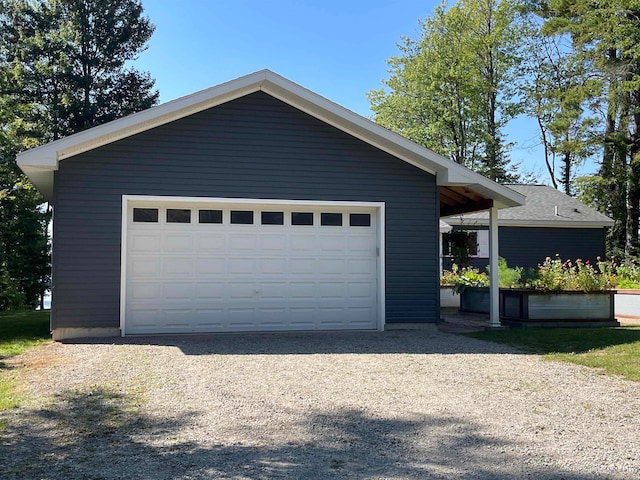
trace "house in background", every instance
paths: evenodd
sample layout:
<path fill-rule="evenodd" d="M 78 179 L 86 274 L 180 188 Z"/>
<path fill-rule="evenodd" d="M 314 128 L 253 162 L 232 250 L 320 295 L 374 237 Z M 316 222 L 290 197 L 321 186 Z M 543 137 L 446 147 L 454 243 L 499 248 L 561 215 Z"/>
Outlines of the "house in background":
<path fill-rule="evenodd" d="M 604 256 L 606 230 L 613 225 L 613 220 L 588 206 L 550 186 L 542 185 L 522 185 L 512 184 L 509 188 L 523 195 L 526 199 L 524 205 L 503 209 L 498 212 L 499 238 L 499 255 L 504 258 L 511 267 L 537 268 L 548 256 L 553 258 L 558 253 L 562 259 L 580 259 L 595 262 L 598 256 Z M 457 231 L 465 231 L 474 237 L 475 250 L 471 252 L 471 264 L 483 270 L 489 262 L 488 212 L 478 212 L 442 218 Z M 446 232 L 443 236 L 443 265 L 445 269 L 450 269 L 452 261 L 450 244 Z"/>
<path fill-rule="evenodd" d="M 18 164 L 53 206 L 52 312 L 51 323 L 54 339 L 84 336 L 211 332 L 378 329 L 395 322 L 436 322 L 439 318 L 439 216 L 490 209 L 494 220 L 498 209 L 523 204 L 523 196 L 438 155 L 266 69 L 19 154 Z"/>

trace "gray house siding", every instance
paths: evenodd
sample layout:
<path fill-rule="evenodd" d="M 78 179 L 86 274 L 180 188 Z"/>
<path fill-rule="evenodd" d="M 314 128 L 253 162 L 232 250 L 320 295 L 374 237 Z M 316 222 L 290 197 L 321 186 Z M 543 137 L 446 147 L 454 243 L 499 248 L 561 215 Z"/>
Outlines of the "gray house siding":
<path fill-rule="evenodd" d="M 539 264 L 543 263 L 547 256 L 554 257 L 558 253 L 562 259 L 579 259 L 595 262 L 598 256 L 605 256 L 605 228 L 574 228 L 522 227 L 512 227 L 504 226 L 499 228 L 499 255 L 504 258 L 511 267 L 537 268 Z M 488 258 L 473 258 L 471 264 L 483 270 L 488 264 Z M 450 259 L 446 259 L 443 263 L 444 268 L 450 268 L 451 263 Z M 462 229 L 456 225 L 455 230 Z"/>
<path fill-rule="evenodd" d="M 433 176 L 408 164 L 259 91 L 236 100 L 62 161 L 55 177 L 54 238 L 52 327 L 115 327 L 119 326 L 121 214 L 122 194 L 344 201 L 377 201 L 386 203 L 386 322 L 435 322 L 438 316 L 437 274 L 438 228 L 438 190 Z"/>
<path fill-rule="evenodd" d="M 500 255 L 506 259 L 509 265 L 535 268 L 544 261 L 547 256 L 553 257 L 558 253 L 563 260 L 569 258 L 573 260 L 578 259 L 596 261 L 597 256 L 605 256 L 605 230 L 601 228 L 555 228 L 521 227 L 500 227 L 499 234 L 499 247 Z"/>

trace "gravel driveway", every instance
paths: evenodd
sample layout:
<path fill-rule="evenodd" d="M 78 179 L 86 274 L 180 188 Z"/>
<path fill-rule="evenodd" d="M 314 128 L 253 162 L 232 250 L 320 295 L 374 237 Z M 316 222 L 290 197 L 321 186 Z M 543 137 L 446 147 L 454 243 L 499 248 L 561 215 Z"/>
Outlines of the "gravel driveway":
<path fill-rule="evenodd" d="M 604 376 L 589 368 L 550 362 L 500 346 L 432 330 L 398 331 L 379 333 L 341 333 L 181 336 L 50 344 L 13 359 L 13 364 L 29 366 L 22 371 L 23 387 L 33 399 L 30 405 L 0 414 L 0 479 L 265 479 L 282 478 L 305 479 L 494 479 L 517 478 L 546 479 L 640 479 L 640 384 Z"/>

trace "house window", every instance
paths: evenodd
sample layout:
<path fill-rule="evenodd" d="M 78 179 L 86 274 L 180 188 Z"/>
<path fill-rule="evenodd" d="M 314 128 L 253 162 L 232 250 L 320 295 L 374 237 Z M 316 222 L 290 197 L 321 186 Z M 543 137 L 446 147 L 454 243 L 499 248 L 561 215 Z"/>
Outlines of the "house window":
<path fill-rule="evenodd" d="M 367 227 L 371 226 L 371 214 L 365 214 L 351 213 L 349 216 L 350 226 Z"/>
<path fill-rule="evenodd" d="M 282 212 L 263 211 L 261 214 L 261 225 L 284 225 L 284 213 Z"/>
<path fill-rule="evenodd" d="M 291 225 L 302 225 L 313 226 L 313 212 L 291 212 Z"/>
<path fill-rule="evenodd" d="M 140 222 L 157 223 L 159 217 L 157 208 L 133 208 L 133 222 Z"/>
<path fill-rule="evenodd" d="M 241 211 L 233 210 L 229 213 L 231 213 L 231 224 L 253 224 L 253 219 L 254 211 Z"/>
<path fill-rule="evenodd" d="M 342 226 L 342 213 L 321 213 L 321 226 Z"/>
<path fill-rule="evenodd" d="M 458 258 L 461 260 L 467 257 L 477 256 L 478 252 L 478 231 L 469 231 L 455 230 L 448 233 L 443 233 L 443 255 Z"/>
<path fill-rule="evenodd" d="M 168 208 L 166 212 L 166 219 L 167 223 L 191 223 L 191 209 L 174 209 Z"/>
<path fill-rule="evenodd" d="M 222 224 L 222 210 L 199 210 L 199 223 L 204 224 Z"/>

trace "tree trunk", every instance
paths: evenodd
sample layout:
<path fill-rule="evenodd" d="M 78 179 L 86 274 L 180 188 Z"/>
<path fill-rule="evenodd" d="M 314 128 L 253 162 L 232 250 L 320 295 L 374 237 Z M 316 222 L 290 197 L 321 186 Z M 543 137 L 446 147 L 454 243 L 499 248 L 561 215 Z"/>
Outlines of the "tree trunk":
<path fill-rule="evenodd" d="M 637 90 L 632 93 L 632 101 L 634 114 L 632 115 L 631 138 L 629 150 L 629 158 L 627 206 L 626 240 L 625 245 L 625 257 L 628 259 L 635 259 L 639 253 L 638 235 L 640 214 L 640 109 L 640 91 Z"/>

